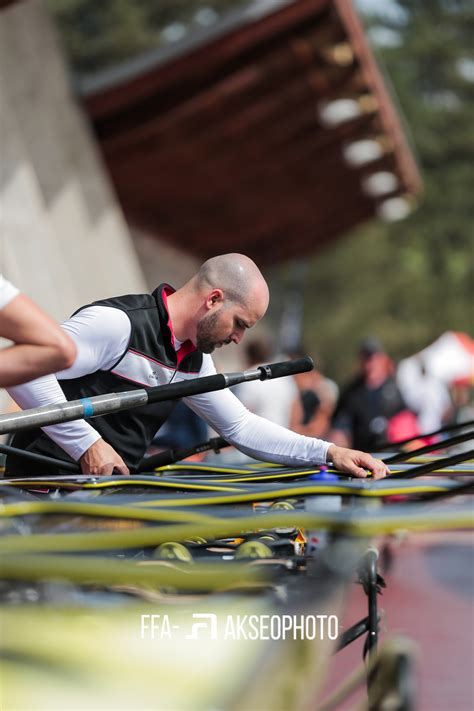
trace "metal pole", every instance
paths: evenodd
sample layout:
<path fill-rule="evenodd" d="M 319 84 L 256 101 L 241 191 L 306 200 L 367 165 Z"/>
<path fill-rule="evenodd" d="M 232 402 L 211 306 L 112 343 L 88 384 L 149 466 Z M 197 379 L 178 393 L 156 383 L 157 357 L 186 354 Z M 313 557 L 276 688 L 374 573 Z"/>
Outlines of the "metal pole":
<path fill-rule="evenodd" d="M 97 396 L 43 406 L 19 412 L 0 415 L 0 435 L 27 429 L 36 428 L 79 419 L 99 416 L 156 402 L 178 399 L 189 396 L 220 390 L 246 381 L 271 379 L 308 371 L 315 367 L 310 357 L 295 360 L 265 365 L 252 370 L 234 373 L 220 374 L 149 388 Z"/>

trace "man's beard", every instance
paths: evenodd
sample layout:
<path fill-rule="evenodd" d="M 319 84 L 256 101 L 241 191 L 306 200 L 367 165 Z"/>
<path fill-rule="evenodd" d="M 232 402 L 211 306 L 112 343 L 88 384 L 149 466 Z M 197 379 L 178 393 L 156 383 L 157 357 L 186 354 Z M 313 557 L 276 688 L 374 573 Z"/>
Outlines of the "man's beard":
<path fill-rule="evenodd" d="M 216 339 L 217 324 L 219 319 L 219 314 L 217 311 L 213 311 L 202 318 L 197 324 L 196 341 L 197 348 L 204 353 L 208 354 L 213 352 L 219 343 Z"/>

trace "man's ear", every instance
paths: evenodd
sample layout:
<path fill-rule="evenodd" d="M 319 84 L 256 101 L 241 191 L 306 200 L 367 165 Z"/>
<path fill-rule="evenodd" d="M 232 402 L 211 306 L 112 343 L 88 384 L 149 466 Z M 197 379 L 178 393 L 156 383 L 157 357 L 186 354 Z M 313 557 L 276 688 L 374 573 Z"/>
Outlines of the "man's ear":
<path fill-rule="evenodd" d="M 224 299 L 224 295 L 222 289 L 215 288 L 207 295 L 206 302 L 206 308 L 211 309 L 220 303 L 222 303 Z"/>

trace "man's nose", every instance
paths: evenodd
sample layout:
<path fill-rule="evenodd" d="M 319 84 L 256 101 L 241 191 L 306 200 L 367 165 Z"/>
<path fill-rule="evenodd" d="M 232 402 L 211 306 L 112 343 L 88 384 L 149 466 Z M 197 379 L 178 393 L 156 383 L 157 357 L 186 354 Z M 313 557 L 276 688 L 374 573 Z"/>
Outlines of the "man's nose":
<path fill-rule="evenodd" d="M 242 333 L 234 332 L 231 336 L 231 341 L 236 344 L 239 344 L 242 339 L 243 335 Z"/>

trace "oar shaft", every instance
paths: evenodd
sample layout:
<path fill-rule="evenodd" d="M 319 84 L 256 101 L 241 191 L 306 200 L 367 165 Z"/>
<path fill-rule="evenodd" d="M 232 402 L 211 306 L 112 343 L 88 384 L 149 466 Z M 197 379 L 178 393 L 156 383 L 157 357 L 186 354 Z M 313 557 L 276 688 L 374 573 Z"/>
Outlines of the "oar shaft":
<path fill-rule="evenodd" d="M 138 473 L 149 472 L 159 467 L 168 465 L 185 459 L 193 455 L 213 450 L 217 452 L 222 448 L 229 446 L 227 442 L 222 437 L 216 437 L 205 442 L 188 448 L 170 449 L 145 458 L 140 463 L 134 473 Z"/>
<path fill-rule="evenodd" d="M 0 415 L 0 434 L 4 434 L 66 422 L 79 419 L 93 417 L 148 404 L 147 390 L 142 389 L 120 393 L 113 393 L 61 403 L 56 403 L 22 411 Z"/>
<path fill-rule="evenodd" d="M 474 438 L 474 430 L 470 431 L 448 439 L 439 441 L 439 442 L 424 446 L 414 450 L 406 452 L 401 452 L 383 460 L 385 464 L 391 464 L 408 460 L 417 456 L 442 449 L 444 449 L 469 440 Z"/>
<path fill-rule="evenodd" d="M 417 502 L 423 501 L 424 502 L 437 500 L 443 498 L 450 498 L 456 496 L 472 493 L 474 492 L 474 481 L 470 481 L 466 483 L 458 485 L 455 487 L 442 491 L 432 492 L 421 494 L 416 497 Z"/>
<path fill-rule="evenodd" d="M 161 401 L 179 399 L 184 397 L 216 391 L 244 382 L 254 380 L 263 380 L 280 377 L 311 370 L 314 366 L 310 357 L 296 360 L 260 366 L 255 369 L 242 372 L 212 375 L 150 388 L 109 394 L 48 405 L 19 412 L 0 415 L 0 435 L 27 429 L 36 428 L 84 418 L 90 418 Z"/>
<path fill-rule="evenodd" d="M 79 466 L 73 462 L 58 459 L 37 453 L 19 449 L 8 445 L 0 444 L 0 452 L 9 455 L 19 456 L 19 457 L 33 461 L 39 464 L 44 464 L 48 466 L 60 467 L 62 469 L 77 473 L 82 472 Z"/>
<path fill-rule="evenodd" d="M 469 420 L 464 422 L 447 425 L 434 431 L 428 433 L 418 434 L 415 436 L 401 440 L 397 440 L 393 442 L 384 442 L 377 445 L 378 451 L 382 451 L 407 444 L 413 441 L 420 440 L 440 434 L 468 427 L 474 425 L 474 420 Z"/>
<path fill-rule="evenodd" d="M 403 472 L 389 475 L 390 479 L 402 478 L 405 479 L 413 478 L 431 473 L 432 472 L 467 461 L 474 457 L 474 450 L 471 450 L 455 455 L 417 466 Z"/>

